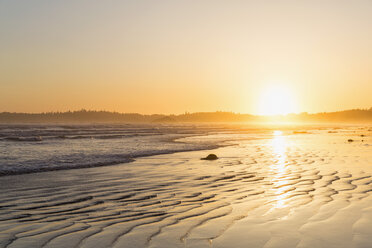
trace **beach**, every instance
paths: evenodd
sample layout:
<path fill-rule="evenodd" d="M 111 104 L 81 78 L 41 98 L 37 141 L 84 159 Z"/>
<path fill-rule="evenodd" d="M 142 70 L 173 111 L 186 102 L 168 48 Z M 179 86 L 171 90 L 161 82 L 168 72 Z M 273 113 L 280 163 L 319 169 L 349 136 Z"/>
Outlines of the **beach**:
<path fill-rule="evenodd" d="M 152 0 L 136 1 L 42 1 L 0 1 L 0 248 L 372 248 L 372 0 L 339 1 L 335 0 L 309 1 L 282 0 L 278 1 Z"/>
<path fill-rule="evenodd" d="M 198 149 L 150 156 L 136 157 L 132 162 L 88 168 L 68 169 L 16 175 L 0 176 L 0 247 L 8 248 L 25 247 L 173 247 L 296 247 L 301 248 L 326 247 L 372 247 L 372 133 L 369 127 L 353 127 L 343 128 L 322 127 L 299 132 L 288 129 L 262 134 L 217 133 L 201 136 L 194 135 L 179 138 L 178 142 L 189 143 L 198 140 Z M 210 147 L 210 140 L 225 140 L 218 148 L 200 147 L 205 139 Z M 215 154 L 220 158 L 214 161 L 200 160 L 209 154 Z"/>

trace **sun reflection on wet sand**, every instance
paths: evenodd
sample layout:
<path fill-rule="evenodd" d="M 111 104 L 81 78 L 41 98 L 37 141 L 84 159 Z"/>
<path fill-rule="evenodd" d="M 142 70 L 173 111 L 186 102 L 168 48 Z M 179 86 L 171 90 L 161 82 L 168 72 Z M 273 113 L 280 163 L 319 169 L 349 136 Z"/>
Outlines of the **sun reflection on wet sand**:
<path fill-rule="evenodd" d="M 288 168 L 287 157 L 286 152 L 288 147 L 288 143 L 287 138 L 283 135 L 282 131 L 274 131 L 274 135 L 270 143 L 271 147 L 272 147 L 273 163 L 270 169 L 273 175 L 272 184 L 273 182 L 272 188 L 274 196 L 273 206 L 272 210 L 279 208 L 287 207 L 286 200 L 289 194 L 290 185 L 286 186 L 290 182 L 285 178 L 288 174 Z"/>

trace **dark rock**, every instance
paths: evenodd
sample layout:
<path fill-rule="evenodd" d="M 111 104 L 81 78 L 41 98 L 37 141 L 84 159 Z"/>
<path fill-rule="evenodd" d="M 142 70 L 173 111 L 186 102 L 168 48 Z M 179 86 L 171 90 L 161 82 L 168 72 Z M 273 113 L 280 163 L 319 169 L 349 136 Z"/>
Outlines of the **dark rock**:
<path fill-rule="evenodd" d="M 351 139 L 348 139 L 348 142 L 353 142 L 355 140 Z"/>
<path fill-rule="evenodd" d="M 204 160 L 217 160 L 218 159 L 217 155 L 213 154 L 210 154 L 206 157 L 201 159 Z"/>

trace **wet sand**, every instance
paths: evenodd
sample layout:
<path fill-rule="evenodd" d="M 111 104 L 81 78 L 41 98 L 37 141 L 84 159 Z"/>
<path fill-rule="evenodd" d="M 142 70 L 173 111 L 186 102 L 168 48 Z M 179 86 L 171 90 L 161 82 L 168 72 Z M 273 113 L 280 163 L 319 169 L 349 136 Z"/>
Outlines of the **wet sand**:
<path fill-rule="evenodd" d="M 208 151 L 185 152 L 141 158 L 132 163 L 111 166 L 0 177 L 0 247 L 162 247 L 310 247 L 372 247 L 372 141 L 367 130 L 332 133 L 322 130 L 306 133 L 276 135 L 266 139 L 238 140 L 235 145 Z M 213 161 L 199 160 L 210 153 L 216 153 L 221 159 Z M 360 132 L 368 135 L 361 139 Z M 356 141 L 347 142 L 349 138 Z"/>

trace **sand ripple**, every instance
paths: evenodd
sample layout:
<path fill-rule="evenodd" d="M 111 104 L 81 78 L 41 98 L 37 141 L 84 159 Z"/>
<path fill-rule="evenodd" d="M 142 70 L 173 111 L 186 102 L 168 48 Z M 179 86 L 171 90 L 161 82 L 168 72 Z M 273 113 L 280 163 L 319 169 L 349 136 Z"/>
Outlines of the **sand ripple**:
<path fill-rule="evenodd" d="M 315 141 L 310 141 L 300 136 L 284 137 L 262 140 L 241 141 L 238 146 L 220 148 L 214 152 L 220 154 L 221 159 L 213 162 L 198 160 L 207 152 L 191 152 L 145 158 L 130 164 L 107 167 L 12 176 L 0 178 L 2 188 L 0 200 L 0 247 L 8 248 L 25 247 L 212 247 L 372 247 L 372 241 L 369 237 L 372 233 L 372 170 L 367 168 L 372 158 L 353 153 L 353 149 L 361 149 L 344 143 L 332 146 L 317 135 Z M 364 151 L 368 154 L 370 147 L 363 146 Z"/>

